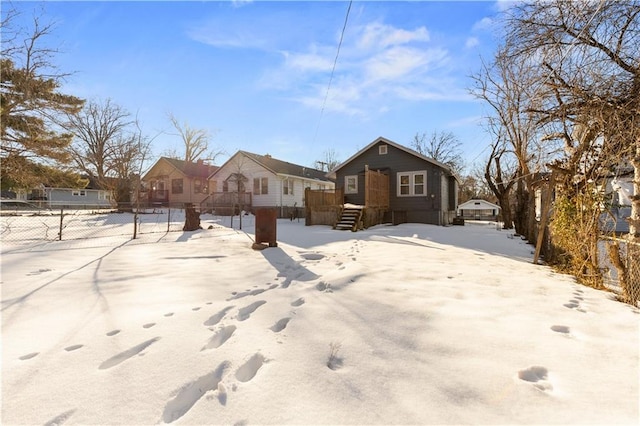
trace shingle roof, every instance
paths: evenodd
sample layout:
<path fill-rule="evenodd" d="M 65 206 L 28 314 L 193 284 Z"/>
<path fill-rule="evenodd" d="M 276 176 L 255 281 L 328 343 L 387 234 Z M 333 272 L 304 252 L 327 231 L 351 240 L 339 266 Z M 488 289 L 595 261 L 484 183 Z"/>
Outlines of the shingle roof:
<path fill-rule="evenodd" d="M 216 171 L 220 167 L 210 165 L 200 162 L 186 162 L 186 161 L 173 158 L 160 157 L 171 164 L 187 176 L 196 178 L 198 177 L 206 179 L 209 175 Z"/>
<path fill-rule="evenodd" d="M 284 174 L 303 178 L 320 180 L 325 181 L 330 181 L 326 176 L 326 172 L 321 171 L 316 169 L 299 165 L 276 159 L 268 155 L 261 155 L 240 150 L 239 152 L 255 161 L 275 173 L 280 174 Z"/>

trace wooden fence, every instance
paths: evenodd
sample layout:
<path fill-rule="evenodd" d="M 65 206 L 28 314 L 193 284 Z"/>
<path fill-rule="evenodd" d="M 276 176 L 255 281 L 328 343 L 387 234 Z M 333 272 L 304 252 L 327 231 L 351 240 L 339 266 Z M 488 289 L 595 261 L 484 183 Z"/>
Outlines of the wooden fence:
<path fill-rule="evenodd" d="M 308 187 L 305 191 L 305 226 L 318 225 L 328 225 L 332 226 L 336 223 L 344 202 L 344 190 L 340 188 L 328 190 L 312 190 Z"/>
<path fill-rule="evenodd" d="M 385 209 L 389 208 L 389 176 L 378 171 L 369 170 L 368 165 L 365 168 L 365 206 L 372 208 Z"/>
<path fill-rule="evenodd" d="M 305 205 L 309 208 L 313 208 L 323 206 L 340 206 L 343 204 L 344 196 L 344 191 L 342 188 L 326 190 L 311 190 L 310 188 L 306 188 L 305 193 Z"/>

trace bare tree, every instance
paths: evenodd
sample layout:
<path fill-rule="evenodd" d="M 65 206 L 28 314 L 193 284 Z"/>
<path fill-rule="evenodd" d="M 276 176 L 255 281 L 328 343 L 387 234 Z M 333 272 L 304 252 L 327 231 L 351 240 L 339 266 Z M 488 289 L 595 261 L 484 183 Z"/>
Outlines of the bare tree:
<path fill-rule="evenodd" d="M 514 217 L 516 232 L 532 241 L 533 235 L 533 222 L 535 218 L 531 217 L 529 207 L 533 201 L 532 184 L 534 171 L 538 171 L 542 166 L 541 159 L 534 154 L 539 151 L 536 145 L 539 128 L 536 115 L 530 111 L 538 102 L 538 84 L 534 71 L 534 66 L 531 61 L 511 61 L 510 46 L 504 45 L 498 50 L 492 63 L 483 63 L 480 71 L 471 77 L 473 82 L 471 92 L 489 106 L 491 113 L 486 119 L 486 127 L 501 143 L 496 146 L 489 160 L 491 163 L 508 154 L 512 155 L 517 164 L 515 180 L 516 202 Z M 495 194 L 499 198 L 505 198 L 505 194 Z"/>
<path fill-rule="evenodd" d="M 514 158 L 509 159 L 507 146 L 502 138 L 499 137 L 491 146 L 492 150 L 486 163 L 484 174 L 485 181 L 497 199 L 500 206 L 503 222 L 503 229 L 513 229 L 513 224 L 511 204 L 511 198 L 512 190 L 518 179 L 519 166 L 513 164 Z"/>
<path fill-rule="evenodd" d="M 462 154 L 462 144 L 456 136 L 451 132 L 438 132 L 434 131 L 429 136 L 425 133 L 416 133 L 411 145 L 416 151 L 441 163 L 448 165 L 456 175 L 460 175 L 464 167 L 464 162 Z"/>
<path fill-rule="evenodd" d="M 181 139 L 184 146 L 184 154 L 183 159 L 188 162 L 195 162 L 199 159 L 206 159 L 212 163 L 214 163 L 217 157 L 224 153 L 222 150 L 209 149 L 209 145 L 211 141 L 211 134 L 205 129 L 200 129 L 192 128 L 187 122 L 181 123 L 173 114 L 169 113 L 169 118 L 173 126 L 177 130 L 177 134 Z"/>
<path fill-rule="evenodd" d="M 554 0 L 516 3 L 506 19 L 508 43 L 512 46 L 511 57 L 512 62 L 536 62 L 537 70 L 546 90 L 541 91 L 545 96 L 536 111 L 541 117 L 541 122 L 554 125 L 557 131 L 548 135 L 565 143 L 566 155 L 554 163 L 560 180 L 567 183 L 579 180 L 578 190 L 586 186 L 592 177 L 585 173 L 584 164 L 588 163 L 592 172 L 601 171 L 616 162 L 620 163 L 626 160 L 632 163 L 636 172 L 630 222 L 630 238 L 640 240 L 640 165 L 640 128 L 638 121 L 640 109 L 640 4 L 635 0 L 602 0 L 598 2 L 578 2 Z"/>
<path fill-rule="evenodd" d="M 331 171 L 340 164 L 337 153 L 334 148 L 329 148 L 323 152 L 321 159 L 316 161 L 315 162 L 314 168 L 318 169 L 318 170 L 330 172 Z"/>
<path fill-rule="evenodd" d="M 90 101 L 79 113 L 69 115 L 66 127 L 75 137 L 69 149 L 74 162 L 79 170 L 96 179 L 101 187 L 112 192 L 116 202 L 127 203 L 131 201 L 130 196 L 134 183 L 136 171 L 139 167 L 140 163 L 148 155 L 149 143 L 143 136 L 137 120 L 132 117 L 130 113 L 108 99 L 102 102 Z"/>

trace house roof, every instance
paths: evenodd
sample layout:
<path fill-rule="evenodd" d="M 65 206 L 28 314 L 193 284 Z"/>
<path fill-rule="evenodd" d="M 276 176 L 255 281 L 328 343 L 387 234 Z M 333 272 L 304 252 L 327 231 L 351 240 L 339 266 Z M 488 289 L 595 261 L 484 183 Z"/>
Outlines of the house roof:
<path fill-rule="evenodd" d="M 468 201 L 459 205 L 458 204 L 458 209 L 471 210 L 477 210 L 496 209 L 500 210 L 502 208 L 497 205 L 481 199 L 472 199 Z"/>
<path fill-rule="evenodd" d="M 189 162 L 178 159 L 166 157 L 161 157 L 143 178 L 146 179 L 155 166 L 162 161 L 166 162 L 182 173 L 186 176 L 192 178 L 201 178 L 205 179 L 220 167 L 207 164 L 201 161 L 195 162 Z"/>
<path fill-rule="evenodd" d="M 330 181 L 325 172 L 309 167 L 299 165 L 276 159 L 267 154 L 268 155 L 261 155 L 240 150 L 226 162 L 217 170 L 212 173 L 210 177 L 214 175 L 235 157 L 238 155 L 242 155 L 257 163 L 266 169 L 275 174 L 285 175 L 308 179 L 315 180 Z"/>
<path fill-rule="evenodd" d="M 337 171 L 377 144 L 381 142 L 385 143 L 410 154 L 418 158 L 442 168 L 448 172 L 451 175 L 457 178 L 449 166 L 434 159 L 426 156 L 418 152 L 383 137 L 379 137 L 355 154 L 332 170 L 327 175 L 334 179 Z"/>

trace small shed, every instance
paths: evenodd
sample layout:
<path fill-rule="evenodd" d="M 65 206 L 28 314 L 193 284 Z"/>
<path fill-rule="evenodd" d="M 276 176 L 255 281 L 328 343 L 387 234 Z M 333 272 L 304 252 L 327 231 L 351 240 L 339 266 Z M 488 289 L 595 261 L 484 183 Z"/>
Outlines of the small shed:
<path fill-rule="evenodd" d="M 457 216 L 465 219 L 474 220 L 497 220 L 499 214 L 501 209 L 500 206 L 481 199 L 472 199 L 459 205 L 457 209 Z"/>

